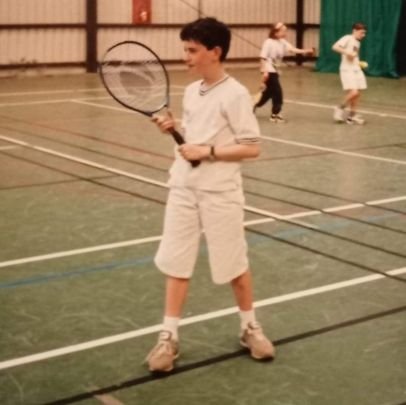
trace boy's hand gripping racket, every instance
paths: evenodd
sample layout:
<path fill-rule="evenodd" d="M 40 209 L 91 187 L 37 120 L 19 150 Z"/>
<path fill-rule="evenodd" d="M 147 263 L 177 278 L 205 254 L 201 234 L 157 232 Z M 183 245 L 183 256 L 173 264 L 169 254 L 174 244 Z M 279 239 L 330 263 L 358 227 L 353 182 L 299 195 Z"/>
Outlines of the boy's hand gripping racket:
<path fill-rule="evenodd" d="M 145 45 L 141 43 L 133 41 L 123 41 L 109 48 L 104 55 L 100 65 L 100 75 L 103 83 L 110 95 L 117 101 L 124 106 L 147 116 L 152 117 L 157 112 L 169 106 L 169 77 L 165 67 L 159 57 L 149 48 Z M 169 131 L 178 145 L 184 144 L 185 140 L 173 127 Z M 199 166 L 200 161 L 194 159 L 191 163 L 193 167 Z"/>

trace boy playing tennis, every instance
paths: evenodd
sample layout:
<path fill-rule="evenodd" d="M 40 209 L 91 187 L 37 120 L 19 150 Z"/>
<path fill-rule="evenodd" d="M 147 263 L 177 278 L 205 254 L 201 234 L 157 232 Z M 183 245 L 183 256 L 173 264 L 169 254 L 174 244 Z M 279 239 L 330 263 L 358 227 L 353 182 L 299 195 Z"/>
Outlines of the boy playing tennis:
<path fill-rule="evenodd" d="M 366 35 L 366 26 L 362 23 L 355 23 L 352 28 L 352 34 L 346 35 L 341 38 L 333 45 L 332 49 L 341 54 L 340 77 L 343 88 L 346 92 L 345 98 L 340 106 L 335 107 L 334 114 L 334 120 L 338 122 L 346 122 L 349 124 L 364 124 L 364 119 L 356 113 L 357 106 L 361 95 L 360 90 L 367 89 L 366 79 L 360 65 L 359 55 L 360 49 L 360 42 Z M 348 105 L 351 110 L 347 116 L 345 109 Z"/>
<path fill-rule="evenodd" d="M 182 130 L 187 144 L 177 147 L 175 161 L 170 169 L 169 192 L 165 216 L 163 236 L 155 260 L 156 265 L 166 276 L 166 290 L 163 326 L 156 345 L 146 357 L 150 371 L 167 372 L 173 370 L 175 359 L 179 356 L 178 335 L 178 326 L 198 252 L 201 233 L 203 228 L 208 248 L 212 279 L 217 284 L 230 283 L 240 310 L 241 325 L 240 344 L 249 349 L 252 357 L 259 359 L 269 359 L 274 357 L 274 347 L 264 334 L 260 325 L 256 320 L 253 305 L 251 274 L 249 270 L 243 224 L 243 208 L 244 200 L 240 168 L 240 160 L 259 156 L 259 127 L 252 111 L 250 96 L 246 88 L 225 72 L 223 64 L 230 46 L 231 34 L 227 26 L 213 18 L 202 18 L 186 25 L 180 35 L 184 45 L 185 61 L 190 71 L 198 74 L 203 79 L 189 85 L 185 90 L 183 105 Z M 175 126 L 175 120 L 170 114 L 153 119 L 164 133 Z M 192 168 L 190 160 L 201 160 L 200 167 Z"/>

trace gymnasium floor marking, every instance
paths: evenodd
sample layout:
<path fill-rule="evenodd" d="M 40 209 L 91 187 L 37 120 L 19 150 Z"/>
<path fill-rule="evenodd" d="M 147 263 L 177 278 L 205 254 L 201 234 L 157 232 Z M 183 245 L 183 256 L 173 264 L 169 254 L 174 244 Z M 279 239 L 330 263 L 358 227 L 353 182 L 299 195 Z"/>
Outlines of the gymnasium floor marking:
<path fill-rule="evenodd" d="M 285 100 L 286 103 L 308 106 L 309 106 L 326 109 L 334 109 L 335 106 L 326 104 L 310 102 L 298 101 L 288 99 Z M 389 113 L 383 113 L 374 111 L 366 110 L 358 110 L 359 113 L 370 115 L 378 116 L 386 118 L 387 117 L 406 120 L 406 115 L 400 115 Z"/>
<path fill-rule="evenodd" d="M 157 324 L 151 326 L 123 333 L 81 343 L 26 356 L 0 362 L 0 370 L 8 369 L 14 367 L 65 355 L 98 347 L 159 332 L 162 326 L 161 324 Z M 385 275 L 374 275 L 365 276 L 312 288 L 257 301 L 254 303 L 254 307 L 259 308 L 310 296 L 316 295 L 330 291 L 336 290 L 367 283 L 378 280 L 385 279 Z M 188 325 L 238 313 L 238 307 L 230 307 L 221 310 L 213 311 L 203 314 L 184 318 L 180 321 L 180 325 Z M 398 275 L 406 273 L 406 267 L 403 267 L 385 272 L 388 275 Z"/>

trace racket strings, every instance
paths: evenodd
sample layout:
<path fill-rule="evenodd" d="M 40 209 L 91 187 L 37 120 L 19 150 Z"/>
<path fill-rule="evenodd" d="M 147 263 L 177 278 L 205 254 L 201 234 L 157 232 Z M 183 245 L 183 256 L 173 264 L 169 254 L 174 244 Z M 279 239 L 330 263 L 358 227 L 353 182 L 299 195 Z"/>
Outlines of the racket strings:
<path fill-rule="evenodd" d="M 166 74 L 160 62 L 150 53 L 143 49 L 139 49 L 135 46 L 125 46 L 110 54 L 103 62 L 102 67 L 103 78 L 108 88 L 115 97 L 125 105 L 150 114 L 159 110 L 166 105 L 168 96 L 168 86 Z"/>

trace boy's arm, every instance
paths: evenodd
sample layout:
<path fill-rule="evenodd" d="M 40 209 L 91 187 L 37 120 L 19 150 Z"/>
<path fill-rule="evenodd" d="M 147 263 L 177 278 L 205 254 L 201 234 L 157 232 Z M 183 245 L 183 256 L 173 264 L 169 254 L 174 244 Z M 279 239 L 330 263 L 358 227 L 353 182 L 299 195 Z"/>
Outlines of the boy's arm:
<path fill-rule="evenodd" d="M 345 46 L 345 44 L 343 44 L 343 39 L 339 39 L 332 47 L 332 50 L 338 53 L 347 56 L 351 61 L 356 55 L 356 53 L 352 51 L 347 50 Z"/>
<path fill-rule="evenodd" d="M 286 40 L 283 40 L 283 42 L 285 46 L 287 51 L 296 54 L 314 54 L 315 50 L 314 48 L 297 48 L 295 47 L 290 43 Z"/>
<path fill-rule="evenodd" d="M 203 145 L 186 144 L 179 146 L 178 150 L 183 157 L 187 160 L 205 160 L 238 161 L 249 158 L 255 158 L 259 156 L 260 152 L 260 148 L 259 143 L 253 143 L 251 144 L 238 144 L 226 146 L 218 146 L 214 147 Z"/>
<path fill-rule="evenodd" d="M 294 47 L 288 50 L 291 52 L 297 54 L 314 54 L 315 50 L 314 48 L 307 48 L 301 49 Z"/>

